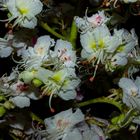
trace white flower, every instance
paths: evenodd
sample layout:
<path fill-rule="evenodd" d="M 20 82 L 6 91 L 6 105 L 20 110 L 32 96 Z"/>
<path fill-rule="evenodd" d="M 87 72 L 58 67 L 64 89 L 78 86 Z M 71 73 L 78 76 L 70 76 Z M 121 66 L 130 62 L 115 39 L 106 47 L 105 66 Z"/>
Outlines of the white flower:
<path fill-rule="evenodd" d="M 84 122 L 81 122 L 74 127 L 68 132 L 66 132 L 68 133 L 64 135 L 62 140 L 105 140 L 105 137 L 102 130 L 101 129 L 101 128 L 96 125 L 89 125 Z"/>
<path fill-rule="evenodd" d="M 12 46 L 11 48 L 12 44 L 12 41 L 14 36 L 12 35 L 14 34 L 7 34 L 4 38 L 0 38 L 0 57 L 3 57 L 1 58 L 10 56 L 13 50 Z"/>
<path fill-rule="evenodd" d="M 105 140 L 105 137 L 101 128 L 96 125 L 90 124 L 91 125 L 87 124 L 84 120 L 83 122 L 81 122 L 74 127 L 75 128 L 71 130 L 73 131 L 78 130 L 77 134 L 76 132 L 75 135 L 76 138 L 76 135 L 82 136 L 81 137 L 79 140 Z M 71 139 L 73 136 L 74 135 L 69 132 L 68 135 Z M 67 139 L 65 140 L 71 140 L 69 139 L 65 138 Z M 77 140 L 79 139 L 75 139 Z"/>
<path fill-rule="evenodd" d="M 10 88 L 15 92 L 15 96 L 16 95 L 20 94 L 28 89 L 28 86 L 26 85 L 21 81 L 18 81 L 16 82 L 12 84 L 11 84 Z"/>
<path fill-rule="evenodd" d="M 112 36 L 108 36 L 105 38 L 104 39 L 105 47 L 106 45 L 105 51 L 108 53 L 114 53 L 115 51 L 122 42 L 121 38 L 120 40 L 121 37 L 118 37 L 114 32 L 114 35 Z"/>
<path fill-rule="evenodd" d="M 87 17 L 87 21 L 94 27 L 96 27 L 104 24 L 110 19 L 106 17 L 104 13 L 104 11 L 98 11 L 98 13 L 94 14 L 90 17 Z"/>
<path fill-rule="evenodd" d="M 108 54 L 106 55 L 105 51 L 108 46 L 109 45 L 105 45 L 108 43 L 105 43 L 107 37 L 109 39 L 111 35 L 108 28 L 106 27 L 108 26 L 99 26 L 97 27 L 93 30 L 92 31 L 88 31 L 84 34 L 81 34 L 80 37 L 80 41 L 83 48 L 81 55 L 82 57 L 87 59 L 95 68 L 93 77 L 95 77 L 98 66 L 101 62 L 103 65 L 106 61 L 106 57 L 108 57 Z"/>
<path fill-rule="evenodd" d="M 118 36 L 120 38 L 121 42 L 121 43 L 118 47 L 116 51 L 118 52 L 122 52 L 126 54 L 127 56 L 129 52 L 130 53 L 138 44 L 138 38 L 133 28 L 130 33 L 126 30 L 124 29 L 122 29 L 118 31 L 116 30 L 114 31 L 116 36 Z"/>
<path fill-rule="evenodd" d="M 113 71 L 117 68 L 121 66 L 125 66 L 127 64 L 128 60 L 128 58 L 138 60 L 137 51 L 138 39 L 136 34 L 135 33 L 134 29 L 131 30 L 131 33 L 124 29 L 118 30 L 114 30 L 114 34 L 113 32 L 112 36 L 107 26 L 103 25 L 99 26 L 97 26 L 97 27 L 84 33 L 81 33 L 80 36 L 80 41 L 83 48 L 82 52 L 81 53 L 82 58 L 87 59 L 89 63 L 93 63 L 92 64 L 95 68 L 93 76 L 94 77 L 98 68 L 98 65 L 101 64 L 105 65 L 105 69 L 108 71 Z"/>
<path fill-rule="evenodd" d="M 1 48 L 0 49 L 0 57 L 2 58 L 10 56 L 13 49 L 10 47 L 3 47 Z"/>
<path fill-rule="evenodd" d="M 15 37 L 13 34 L 14 33 L 7 33 L 4 38 L 0 38 L 0 57 L 6 57 L 10 56 L 13 51 L 16 51 L 18 56 L 20 55 L 21 50 L 25 49 L 27 45 L 23 42 L 19 42 Z"/>
<path fill-rule="evenodd" d="M 20 108 L 29 107 L 30 105 L 30 99 L 28 97 L 22 96 L 18 96 L 8 99 L 13 102 L 16 106 Z"/>
<path fill-rule="evenodd" d="M 33 88 L 34 87 L 31 87 L 23 82 L 19 80 L 18 82 L 17 80 L 17 82 L 10 85 L 10 89 L 12 90 L 11 93 L 13 96 L 19 96 L 17 95 L 26 96 L 34 100 L 36 100 L 40 98 L 39 95 L 39 94 L 38 90 Z"/>
<path fill-rule="evenodd" d="M 37 20 L 35 16 L 40 13 L 43 7 L 43 4 L 39 1 L 41 0 L 8 0 L 3 3 L 4 7 L 5 7 L 9 10 L 10 16 L 10 18 L 8 20 L 9 22 L 13 20 L 14 19 L 16 19 L 13 26 L 17 25 L 17 24 L 23 27 L 30 28 L 34 28 L 37 24 Z"/>
<path fill-rule="evenodd" d="M 89 53 L 94 53 L 99 50 L 103 50 L 105 48 L 105 44 L 104 41 L 106 37 L 107 39 L 110 35 L 109 28 L 108 30 L 107 26 L 100 26 L 96 28 L 92 31 L 89 31 L 84 34 L 81 34 L 80 37 L 80 41 L 83 48 Z"/>
<path fill-rule="evenodd" d="M 66 67 L 70 67 L 74 68 L 76 61 L 76 52 L 74 51 L 70 42 L 61 40 L 57 40 L 55 47 L 54 46 L 55 42 L 54 40 L 50 38 L 50 36 L 45 35 L 43 36 L 42 36 L 37 39 L 37 43 L 35 45 L 33 49 L 33 47 L 29 47 L 27 50 L 23 50 L 22 53 L 22 57 L 24 61 L 25 59 L 25 64 L 26 68 L 30 68 L 30 69 L 34 68 L 36 69 L 42 66 L 46 68 L 51 67 L 49 66 L 54 66 L 53 69 L 54 70 L 60 69 Z M 54 47 L 52 50 L 51 47 Z"/>
<path fill-rule="evenodd" d="M 140 110 L 140 77 L 137 77 L 135 81 L 128 78 L 121 78 L 119 82 L 119 87 L 121 87 L 123 91 L 123 101 L 128 107 L 133 108 L 138 108 L 136 109 Z"/>
<path fill-rule="evenodd" d="M 113 56 L 112 57 L 110 61 L 109 59 L 109 62 L 105 64 L 106 70 L 114 71 L 117 67 L 121 66 L 125 66 L 126 65 L 128 61 L 126 55 L 123 53 L 117 53 Z"/>
<path fill-rule="evenodd" d="M 64 69 L 53 72 L 54 71 L 47 70 L 43 68 L 40 68 L 36 73 L 36 74 L 35 78 L 39 79 L 41 81 L 45 84 L 43 88 L 43 95 L 48 95 L 50 96 L 49 101 L 49 105 L 51 110 L 52 109 L 51 104 L 51 100 L 53 96 L 53 95 L 61 97 L 64 100 L 68 100 L 77 98 L 76 97 L 76 93 L 75 89 L 76 89 L 80 82 L 80 80 L 77 76 L 76 78 L 75 70 L 73 69 L 64 68 Z"/>
<path fill-rule="evenodd" d="M 48 139 L 51 140 L 57 140 L 62 138 L 62 140 L 64 140 L 64 137 L 66 137 L 69 131 L 70 131 L 73 126 L 80 122 L 84 120 L 84 116 L 80 109 L 78 109 L 74 112 L 73 113 L 72 109 L 68 109 L 70 110 L 63 111 L 59 113 L 52 117 L 48 118 L 44 120 L 46 127 L 48 135 Z"/>
<path fill-rule="evenodd" d="M 120 86 L 123 90 L 123 93 L 126 94 L 131 95 L 129 96 L 137 95 L 138 91 L 138 89 L 133 80 L 132 80 L 128 78 L 121 78 L 119 82 L 119 88 Z"/>
<path fill-rule="evenodd" d="M 61 64 L 67 67 L 73 67 L 77 64 L 75 64 L 76 60 L 76 54 L 72 47 L 72 44 L 70 42 L 61 40 L 59 40 L 61 39 L 57 40 L 54 50 L 54 57 L 57 57 L 58 58 L 60 62 L 57 63 L 63 63 Z"/>
<path fill-rule="evenodd" d="M 14 68 L 13 67 L 12 71 L 8 77 L 5 73 L 1 78 L 0 76 L 0 92 L 6 95 L 10 94 L 12 94 L 10 93 L 14 91 L 10 88 L 11 82 L 12 84 L 14 80 L 15 81 L 17 79 L 19 72 L 18 71 L 18 67 Z"/>
<path fill-rule="evenodd" d="M 43 82 L 44 82 L 45 86 L 44 87 L 44 94 L 46 94 L 50 95 L 55 94 L 61 97 L 62 99 L 67 100 L 73 99 L 76 98 L 76 93 L 75 89 L 79 84 L 80 80 L 76 77 L 74 69 L 69 69 L 65 68 L 61 70 L 54 72 L 47 70 L 46 70 L 42 68 L 43 69 L 39 69 L 36 75 L 36 79 L 37 78 Z"/>
<path fill-rule="evenodd" d="M 75 19 L 76 26 L 80 29 L 81 33 L 84 33 L 88 31 L 89 30 L 93 30 L 93 29 L 102 25 L 103 25 L 104 27 L 105 23 L 110 19 L 106 17 L 104 13 L 104 11 L 98 11 L 98 13 L 94 14 L 90 17 L 86 17 L 88 16 L 86 14 L 85 17 L 81 18 L 77 16 L 73 19 Z"/>
<path fill-rule="evenodd" d="M 38 38 L 36 43 L 34 47 L 28 47 L 28 49 L 22 51 L 21 54 L 24 61 L 25 59 L 25 64 L 26 68 L 30 68 L 30 69 L 34 68 L 36 69 L 42 65 L 44 61 L 46 61 L 50 56 L 50 50 L 49 50 L 51 46 L 55 45 L 54 44 L 54 40 L 49 37 L 51 36 L 44 35 L 46 36 L 42 36 Z"/>
<path fill-rule="evenodd" d="M 49 52 L 48 52 L 50 48 L 50 47 L 54 46 L 55 42 L 53 41 L 55 40 L 49 37 L 51 36 L 45 35 L 43 36 L 42 36 L 38 38 L 36 43 L 33 49 L 33 54 L 30 55 L 33 55 L 38 56 L 45 59 L 44 57 L 48 57 L 47 56 Z"/>
<path fill-rule="evenodd" d="M 52 45 L 53 47 L 55 43 L 54 39 L 50 38 L 50 36 L 46 35 L 42 36 L 40 36 L 37 40 L 37 41 L 34 47 L 36 52 L 37 52 L 38 55 L 45 55 L 45 53 L 49 50 Z"/>
<path fill-rule="evenodd" d="M 113 43 L 112 46 L 115 46 L 113 47 L 112 48 L 110 43 L 110 46 L 106 48 L 107 53 L 108 52 L 112 52 L 112 54 L 109 54 L 111 55 L 107 57 L 108 61 L 106 64 L 106 70 L 114 71 L 117 67 L 121 66 L 125 66 L 127 64 L 128 60 L 128 58 L 133 59 L 135 60 L 137 56 L 135 54 L 136 50 L 137 51 L 138 39 L 136 35 L 134 30 L 132 29 L 130 34 L 127 30 L 124 29 L 120 29 L 122 30 L 114 30 L 114 34 L 113 37 L 117 39 L 113 39 L 114 41 L 114 43 L 112 42 Z"/>
<path fill-rule="evenodd" d="M 65 140 L 102 140 L 100 139 L 105 140 L 105 137 L 101 128 L 95 125 L 88 125 L 84 120 L 84 116 L 82 112 L 78 109 L 74 112 L 72 112 L 72 109 L 68 109 L 70 110 L 63 111 L 59 113 L 52 117 L 48 118 L 44 120 L 46 126 L 47 136 L 46 138 L 50 140 L 56 140 L 60 139 Z"/>

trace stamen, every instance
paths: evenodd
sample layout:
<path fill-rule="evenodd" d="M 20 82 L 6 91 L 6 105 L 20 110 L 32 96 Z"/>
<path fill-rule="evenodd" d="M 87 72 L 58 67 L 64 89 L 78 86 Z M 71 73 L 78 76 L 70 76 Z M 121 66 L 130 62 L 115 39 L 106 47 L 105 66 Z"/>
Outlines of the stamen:
<path fill-rule="evenodd" d="M 7 19 L 0 20 L 0 22 L 8 22 L 9 20 L 9 18 Z"/>
<path fill-rule="evenodd" d="M 53 109 L 51 105 L 52 98 L 55 93 L 56 92 L 52 92 L 49 98 L 49 104 L 50 110 L 53 114 L 55 111 L 54 107 Z"/>
<path fill-rule="evenodd" d="M 14 18 L 15 20 L 15 17 L 11 17 L 7 19 L 0 20 L 0 22 L 8 22 L 8 23 L 12 21 Z"/>
<path fill-rule="evenodd" d="M 95 68 L 93 76 L 89 78 L 91 79 L 89 79 L 92 83 L 94 79 L 95 78 L 98 67 L 102 57 L 99 56 L 102 55 L 102 50 L 99 54 L 97 62 L 95 66 Z"/>
<path fill-rule="evenodd" d="M 113 6 L 115 7 L 113 8 L 118 8 L 117 4 L 118 0 L 115 0 Z"/>
<path fill-rule="evenodd" d="M 7 10 L 7 6 L 1 2 L 0 3 L 0 10 L 5 11 L 3 10 Z"/>
<path fill-rule="evenodd" d="M 14 28 L 17 24 L 18 26 L 18 22 L 19 24 L 23 19 L 24 17 L 23 16 L 19 16 L 15 21 L 12 27 Z"/>
<path fill-rule="evenodd" d="M 19 61 L 15 60 L 14 55 L 14 53 L 12 53 L 12 59 L 15 63 L 19 64 L 23 64 L 25 61 L 26 60 L 22 61 Z"/>
<path fill-rule="evenodd" d="M 8 9 L 3 7 L 1 8 L 0 9 L 2 11 L 4 11 Z"/>
<path fill-rule="evenodd" d="M 46 85 L 43 87 L 44 91 L 43 89 L 42 95 L 46 95 L 44 94 L 49 90 L 48 85 Z M 45 88 L 46 89 L 44 89 L 44 88 Z"/>
<path fill-rule="evenodd" d="M 87 17 L 88 7 L 87 6 L 85 13 L 86 22 L 87 20 L 88 22 Z"/>
<path fill-rule="evenodd" d="M 116 6 L 118 0 L 113 1 L 115 0 L 110 0 L 109 3 L 114 2 L 113 4 L 114 8 L 118 8 L 118 6 Z"/>

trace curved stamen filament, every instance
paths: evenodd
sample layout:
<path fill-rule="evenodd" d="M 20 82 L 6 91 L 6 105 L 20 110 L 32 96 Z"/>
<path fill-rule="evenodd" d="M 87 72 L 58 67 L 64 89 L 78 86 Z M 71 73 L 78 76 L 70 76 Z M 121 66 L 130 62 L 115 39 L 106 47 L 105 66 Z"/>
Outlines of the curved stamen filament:
<path fill-rule="evenodd" d="M 55 93 L 56 92 L 52 92 L 49 98 L 49 106 L 52 113 L 56 111 L 52 108 L 51 104 L 52 98 Z"/>
<path fill-rule="evenodd" d="M 20 61 L 15 60 L 14 55 L 14 53 L 12 53 L 12 59 L 15 63 L 20 64 L 24 64 L 26 60 Z"/>
<path fill-rule="evenodd" d="M 25 18 L 23 16 L 19 16 L 15 21 L 12 27 L 14 28 L 17 24 L 18 26 L 18 22 L 19 23 Z"/>
<path fill-rule="evenodd" d="M 98 59 L 96 65 L 95 63 L 95 67 L 93 75 L 90 79 L 90 80 L 92 83 L 94 79 L 96 75 L 96 74 L 99 64 L 102 59 L 102 50 L 99 54 L 99 57 L 97 57 Z M 101 56 L 100 57 L 100 55 L 101 55 Z"/>
<path fill-rule="evenodd" d="M 11 17 L 6 19 L 0 20 L 0 22 L 6 22 L 10 23 L 12 20 L 16 18 L 17 17 Z"/>

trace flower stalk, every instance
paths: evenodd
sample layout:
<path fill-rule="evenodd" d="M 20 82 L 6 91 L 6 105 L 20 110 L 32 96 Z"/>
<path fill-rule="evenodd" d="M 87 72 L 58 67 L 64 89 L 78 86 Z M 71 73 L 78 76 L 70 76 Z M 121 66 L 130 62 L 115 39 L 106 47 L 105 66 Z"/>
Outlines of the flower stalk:
<path fill-rule="evenodd" d="M 66 38 L 60 34 L 54 31 L 48 24 L 41 21 L 40 23 L 41 27 L 50 33 L 58 38 L 65 40 Z"/>
<path fill-rule="evenodd" d="M 74 49 L 76 48 L 76 44 L 77 34 L 77 27 L 74 20 L 73 19 L 71 27 L 69 40 L 72 44 Z"/>
<path fill-rule="evenodd" d="M 103 97 L 99 98 L 93 99 L 83 102 L 79 103 L 76 103 L 76 107 L 81 107 L 93 104 L 98 103 L 105 103 L 110 104 L 116 107 L 122 112 L 123 108 L 122 109 L 122 104 L 118 103 L 120 102 L 114 101 L 113 99 L 105 98 L 107 97 Z"/>

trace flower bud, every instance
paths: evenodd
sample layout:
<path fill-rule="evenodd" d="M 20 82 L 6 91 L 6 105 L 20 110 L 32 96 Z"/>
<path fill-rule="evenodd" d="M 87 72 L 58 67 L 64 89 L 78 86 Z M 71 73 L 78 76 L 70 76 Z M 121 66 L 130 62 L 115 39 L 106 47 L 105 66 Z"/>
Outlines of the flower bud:
<path fill-rule="evenodd" d="M 10 101 L 6 101 L 3 105 L 6 109 L 11 110 L 9 109 L 14 109 L 15 107 L 15 105 Z"/>
<path fill-rule="evenodd" d="M 3 95 L 0 95 L 0 102 L 3 101 L 7 100 L 6 99 Z"/>
<path fill-rule="evenodd" d="M 36 78 L 32 80 L 32 84 L 36 87 L 39 87 L 44 83 L 38 79 L 37 80 Z"/>
<path fill-rule="evenodd" d="M 6 113 L 6 109 L 2 106 L 0 106 L 0 117 L 1 117 Z"/>
<path fill-rule="evenodd" d="M 29 72 L 31 71 L 26 71 L 22 72 L 19 76 L 19 79 L 21 79 L 25 82 L 23 83 L 29 84 L 32 80 L 34 77 L 34 71 Z"/>

